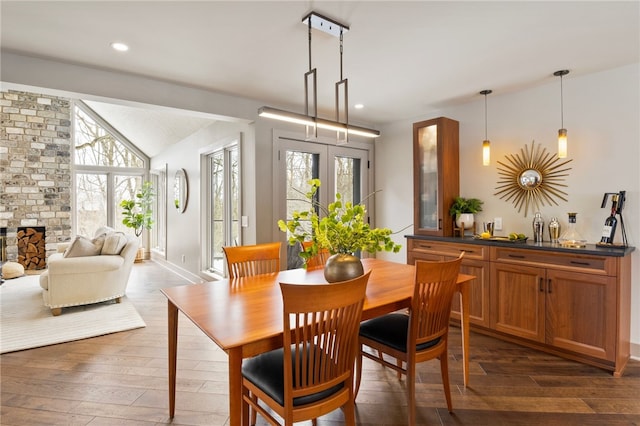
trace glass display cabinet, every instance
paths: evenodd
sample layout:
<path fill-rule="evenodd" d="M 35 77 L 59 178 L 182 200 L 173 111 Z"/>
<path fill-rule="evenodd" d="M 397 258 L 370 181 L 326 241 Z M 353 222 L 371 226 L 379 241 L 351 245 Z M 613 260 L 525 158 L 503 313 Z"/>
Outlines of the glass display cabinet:
<path fill-rule="evenodd" d="M 414 233 L 420 235 L 452 236 L 454 222 L 448 211 L 454 199 L 459 193 L 459 125 L 458 121 L 443 117 L 418 122 L 413 124 L 414 192 Z"/>

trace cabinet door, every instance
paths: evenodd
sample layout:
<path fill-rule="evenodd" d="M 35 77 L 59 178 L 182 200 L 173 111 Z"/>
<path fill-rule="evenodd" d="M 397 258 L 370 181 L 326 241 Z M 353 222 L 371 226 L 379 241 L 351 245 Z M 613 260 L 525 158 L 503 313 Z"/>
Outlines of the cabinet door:
<path fill-rule="evenodd" d="M 493 263 L 491 269 L 491 327 L 497 331 L 541 342 L 545 342 L 545 298 L 546 292 L 545 269 L 541 268 L 497 263 Z"/>
<path fill-rule="evenodd" d="M 470 282 L 470 311 L 469 315 L 470 323 L 486 327 L 490 327 L 489 314 L 489 262 L 467 259 L 463 259 L 461 266 L 460 273 L 471 275 L 477 277 Z M 455 294 L 452 303 L 452 317 L 461 320 L 460 303 L 460 298 Z"/>
<path fill-rule="evenodd" d="M 573 351 L 593 357 L 615 361 L 616 311 L 616 282 L 614 277 L 603 276 L 561 271 L 547 270 L 547 298 L 546 302 L 547 318 L 547 343 L 557 347 Z"/>
<path fill-rule="evenodd" d="M 459 149 L 458 145 L 459 131 L 459 122 L 443 117 L 413 124 L 414 192 L 414 228 L 416 234 L 443 236 L 451 236 L 453 232 L 453 221 L 448 212 L 454 198 L 459 192 Z"/>

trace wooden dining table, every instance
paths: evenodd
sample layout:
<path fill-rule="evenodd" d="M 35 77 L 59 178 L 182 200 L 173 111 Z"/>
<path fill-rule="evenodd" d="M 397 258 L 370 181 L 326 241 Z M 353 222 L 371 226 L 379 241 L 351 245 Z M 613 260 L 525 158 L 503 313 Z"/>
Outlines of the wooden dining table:
<path fill-rule="evenodd" d="M 313 270 L 297 269 L 262 275 L 161 289 L 168 301 L 168 350 L 169 404 L 170 418 L 175 416 L 175 403 L 178 331 L 178 313 L 181 312 L 228 354 L 229 402 L 229 424 L 233 426 L 248 425 L 248 410 L 242 410 L 242 360 L 281 347 L 283 339 L 283 306 L 279 282 L 309 285 L 325 282 L 322 267 Z M 365 271 L 372 270 L 367 286 L 362 316 L 363 320 L 372 318 L 409 307 L 414 287 L 415 266 L 377 259 L 362 259 Z M 468 385 L 469 317 L 469 283 L 475 276 L 460 274 L 458 278 L 459 292 L 461 297 L 463 365 L 464 385 Z"/>

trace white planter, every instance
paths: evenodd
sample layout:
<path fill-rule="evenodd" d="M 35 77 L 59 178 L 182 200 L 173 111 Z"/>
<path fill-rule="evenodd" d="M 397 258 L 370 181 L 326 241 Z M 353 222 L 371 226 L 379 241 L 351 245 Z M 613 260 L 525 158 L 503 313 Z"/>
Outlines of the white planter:
<path fill-rule="evenodd" d="M 463 223 L 464 225 L 464 229 L 469 229 L 473 228 L 474 224 L 474 214 L 470 213 L 462 213 L 457 216 L 456 221 L 456 226 L 459 228 L 463 228 Z"/>

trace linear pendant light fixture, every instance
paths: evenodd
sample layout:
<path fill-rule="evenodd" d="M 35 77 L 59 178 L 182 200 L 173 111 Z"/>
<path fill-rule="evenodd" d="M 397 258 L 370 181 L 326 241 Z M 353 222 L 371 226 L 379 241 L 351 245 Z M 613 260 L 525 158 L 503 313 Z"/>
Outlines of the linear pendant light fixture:
<path fill-rule="evenodd" d="M 482 148 L 482 152 L 483 166 L 490 166 L 490 142 L 487 135 L 487 95 L 492 93 L 492 90 L 486 90 L 481 90 L 480 94 L 484 95 L 485 101 L 485 138 L 483 142 Z"/>
<path fill-rule="evenodd" d="M 303 114 L 282 110 L 266 106 L 259 108 L 258 116 L 304 125 L 307 129 L 307 138 L 317 137 L 317 128 L 336 131 L 338 142 L 348 142 L 348 135 L 355 135 L 374 138 L 380 135 L 379 131 L 353 125 L 348 123 L 348 81 L 342 77 L 342 68 L 343 34 L 350 29 L 345 25 L 316 13 L 311 12 L 301 20 L 308 26 L 308 38 L 309 70 L 305 74 L 305 113 Z M 340 38 L 340 80 L 335 84 L 336 116 L 336 121 L 324 119 L 317 116 L 316 68 L 312 68 L 311 57 L 311 39 L 312 29 L 317 29 Z M 341 87 L 343 88 L 344 108 L 344 120 L 341 121 L 339 96 Z M 313 105 L 310 112 L 310 101 Z"/>
<path fill-rule="evenodd" d="M 561 127 L 558 131 L 558 158 L 566 158 L 568 149 L 567 138 L 567 131 L 564 127 L 563 120 L 563 87 L 562 83 L 563 81 L 563 77 L 569 73 L 569 70 L 560 70 L 555 72 L 554 71 L 554 76 L 559 76 L 560 78 L 561 119 Z"/>

